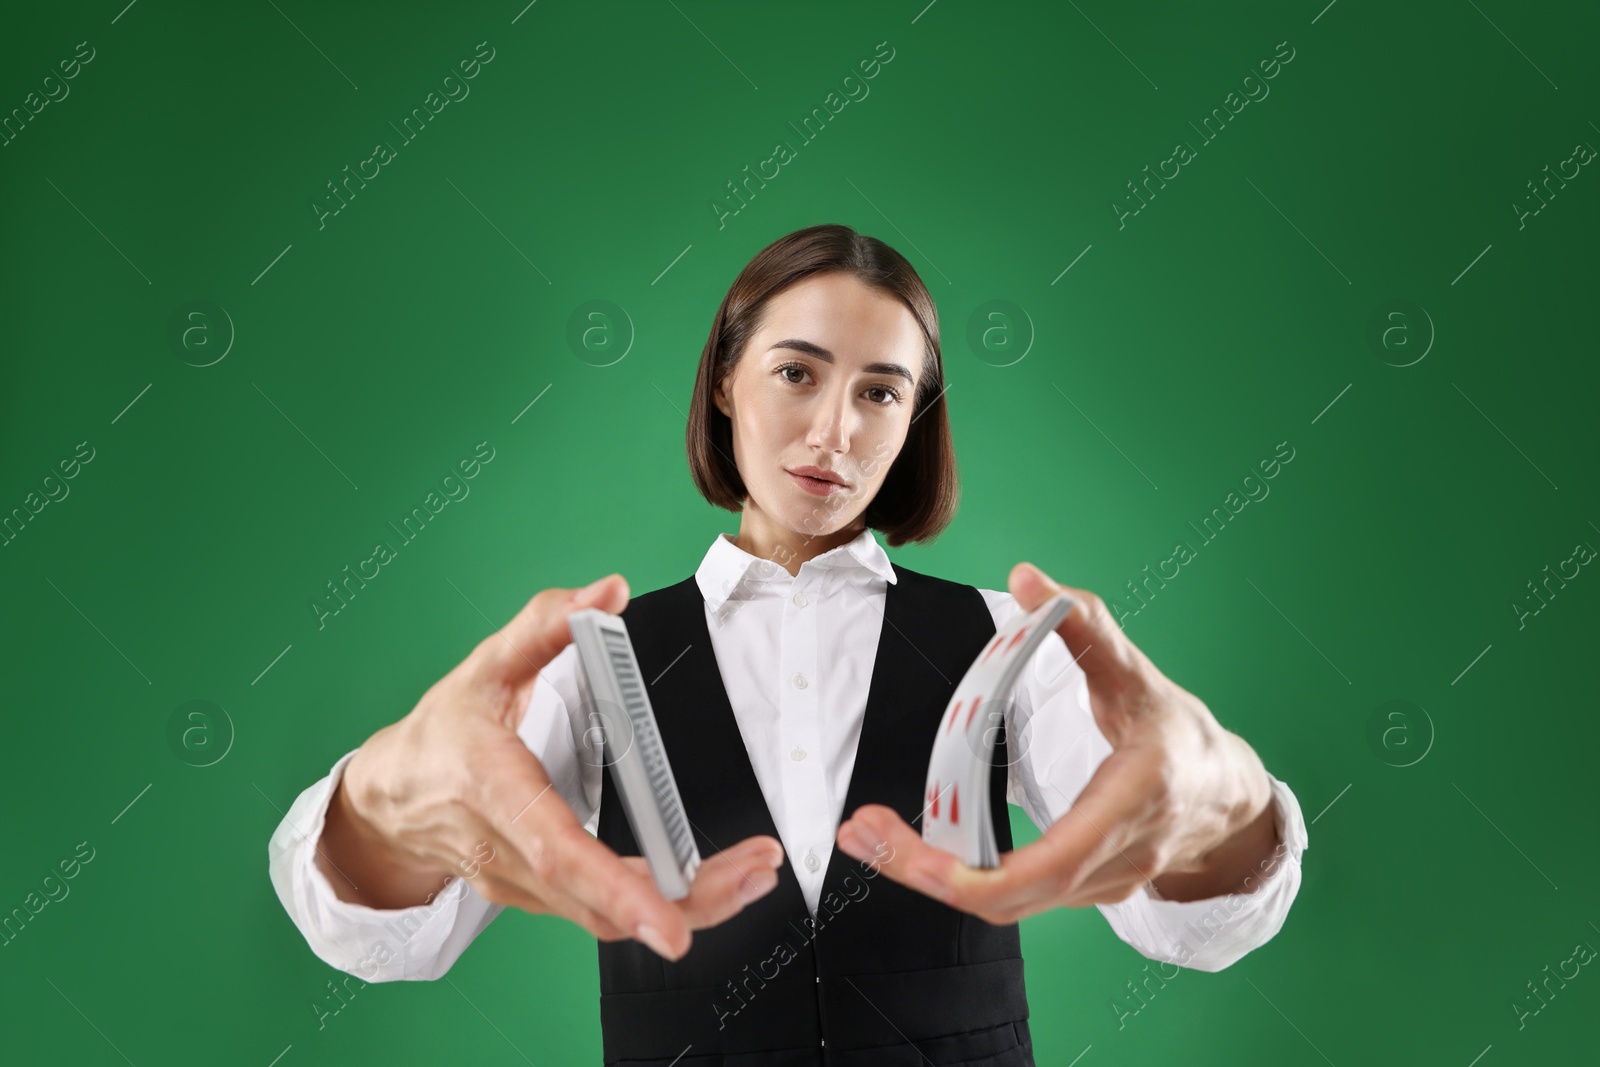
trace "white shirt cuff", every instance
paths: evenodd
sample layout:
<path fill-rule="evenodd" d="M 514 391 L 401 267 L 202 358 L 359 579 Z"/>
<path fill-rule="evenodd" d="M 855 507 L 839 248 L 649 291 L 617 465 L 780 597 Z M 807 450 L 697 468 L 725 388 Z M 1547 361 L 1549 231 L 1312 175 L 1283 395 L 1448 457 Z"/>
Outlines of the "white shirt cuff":
<path fill-rule="evenodd" d="M 1271 939 L 1282 926 L 1301 883 L 1301 857 L 1309 842 L 1300 804 L 1286 784 L 1270 775 L 1275 819 L 1282 844 L 1265 860 L 1256 876 L 1260 883 L 1253 891 L 1184 902 L 1166 900 L 1148 883 L 1125 901 L 1098 906 L 1118 936 L 1148 958 L 1206 971 L 1219 971 Z"/>
<path fill-rule="evenodd" d="M 314 859 L 330 800 L 355 749 L 339 759 L 326 777 L 301 792 L 269 841 L 269 874 L 280 901 L 316 956 L 331 966 L 371 982 L 437 977 L 440 950 L 453 925 L 463 897 L 469 895 L 488 907 L 459 876 L 444 884 L 428 904 L 402 909 L 378 909 L 340 899 Z M 484 926 L 493 915 L 483 917 Z"/>

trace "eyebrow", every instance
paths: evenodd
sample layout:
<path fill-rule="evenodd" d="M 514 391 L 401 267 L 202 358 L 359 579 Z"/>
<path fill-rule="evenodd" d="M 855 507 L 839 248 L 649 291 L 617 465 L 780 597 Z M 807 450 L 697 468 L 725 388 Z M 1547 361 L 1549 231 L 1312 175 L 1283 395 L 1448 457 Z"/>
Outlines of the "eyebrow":
<path fill-rule="evenodd" d="M 803 339 L 787 339 L 772 345 L 769 351 L 780 349 L 790 349 L 806 353 L 829 363 L 835 363 L 835 356 L 825 348 Z M 878 362 L 869 364 L 864 369 L 866 373 L 888 374 L 902 377 L 910 384 L 915 385 L 915 380 L 912 374 L 905 366 L 895 363 Z"/>

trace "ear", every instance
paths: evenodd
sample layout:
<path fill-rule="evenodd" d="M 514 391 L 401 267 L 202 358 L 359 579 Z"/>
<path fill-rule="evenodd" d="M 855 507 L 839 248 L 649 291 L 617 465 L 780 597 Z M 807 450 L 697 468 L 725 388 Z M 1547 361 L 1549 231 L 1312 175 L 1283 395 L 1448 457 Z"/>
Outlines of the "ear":
<path fill-rule="evenodd" d="M 725 390 L 729 376 L 725 375 L 722 381 L 716 385 L 713 391 L 713 402 L 720 412 L 732 420 L 731 406 Z"/>

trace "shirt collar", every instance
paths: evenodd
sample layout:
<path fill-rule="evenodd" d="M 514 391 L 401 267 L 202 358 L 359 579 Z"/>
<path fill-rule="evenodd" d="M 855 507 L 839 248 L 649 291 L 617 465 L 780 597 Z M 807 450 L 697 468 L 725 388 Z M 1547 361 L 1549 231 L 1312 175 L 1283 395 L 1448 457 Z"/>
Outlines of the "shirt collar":
<path fill-rule="evenodd" d="M 765 583 L 790 580 L 787 571 L 776 563 L 754 555 L 737 546 L 728 534 L 720 532 L 708 550 L 694 576 L 705 601 L 713 611 L 719 611 L 743 584 L 749 588 L 740 595 L 747 598 Z M 889 558 L 870 528 L 865 528 L 851 541 L 821 554 L 802 564 L 801 570 L 834 568 L 860 575 L 878 577 L 892 584 L 898 581 Z"/>

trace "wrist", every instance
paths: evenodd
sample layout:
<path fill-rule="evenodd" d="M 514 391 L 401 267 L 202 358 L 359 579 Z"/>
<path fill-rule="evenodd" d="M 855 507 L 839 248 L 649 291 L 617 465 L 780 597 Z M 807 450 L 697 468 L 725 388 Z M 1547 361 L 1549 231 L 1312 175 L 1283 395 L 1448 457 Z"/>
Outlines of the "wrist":
<path fill-rule="evenodd" d="M 1172 872 L 1153 879 L 1151 884 L 1164 900 L 1180 902 L 1194 901 L 1230 894 L 1247 894 L 1255 892 L 1276 866 L 1270 861 L 1283 844 L 1277 825 L 1276 801 L 1270 800 L 1267 807 L 1252 821 L 1205 855 L 1202 868 L 1197 871 Z"/>
<path fill-rule="evenodd" d="M 339 781 L 330 800 L 314 860 L 341 900 L 380 909 L 404 908 L 426 903 L 437 889 L 447 882 L 448 876 L 440 872 L 422 869 L 398 852 L 377 828 L 362 815 L 346 780 Z"/>

